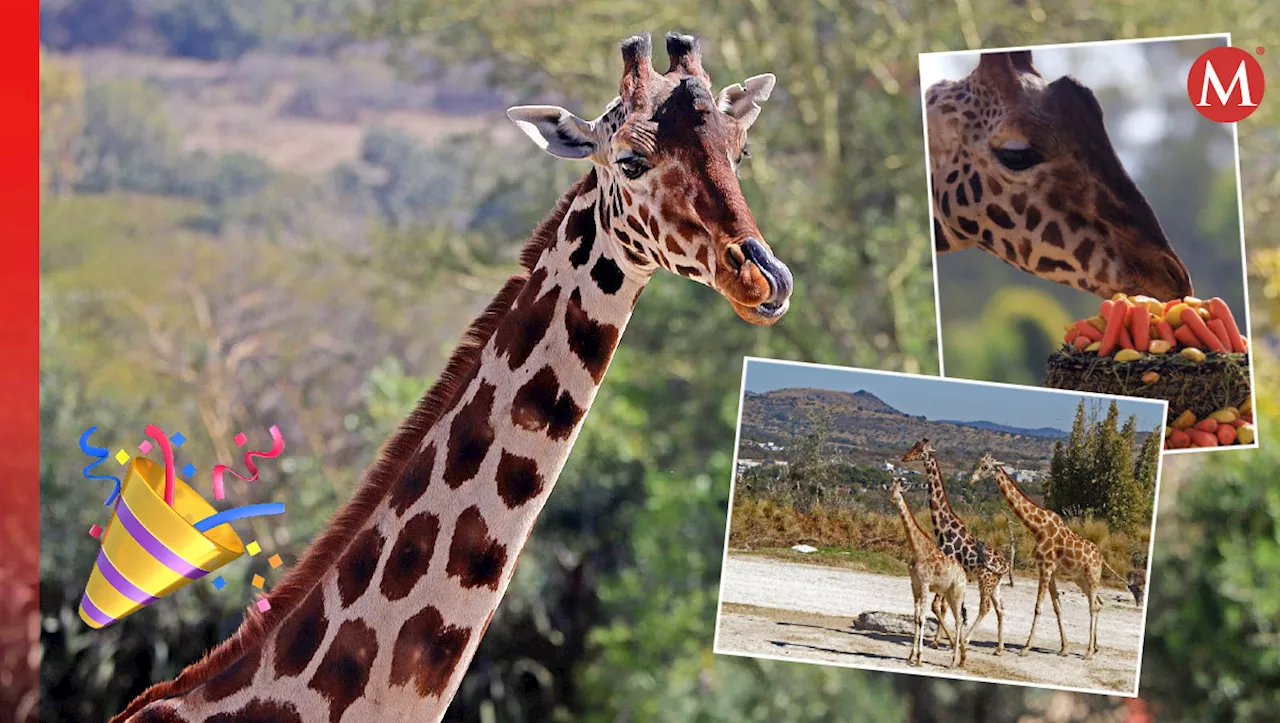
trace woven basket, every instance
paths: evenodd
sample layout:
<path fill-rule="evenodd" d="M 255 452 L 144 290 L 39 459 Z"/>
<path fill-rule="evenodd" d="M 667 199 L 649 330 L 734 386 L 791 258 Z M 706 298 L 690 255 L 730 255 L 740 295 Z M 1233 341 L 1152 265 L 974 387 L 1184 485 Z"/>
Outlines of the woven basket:
<path fill-rule="evenodd" d="M 1111 356 L 1099 357 L 1096 353 L 1079 351 L 1069 344 L 1049 356 L 1044 386 L 1060 389 L 1169 400 L 1168 416 L 1171 421 L 1188 409 L 1199 419 L 1228 406 L 1241 406 L 1250 395 L 1248 354 L 1206 352 L 1206 360 L 1198 363 L 1187 359 L 1179 354 L 1149 355 L 1135 362 L 1115 362 Z M 1147 371 L 1155 371 L 1161 376 L 1155 384 L 1144 384 L 1141 379 Z"/>

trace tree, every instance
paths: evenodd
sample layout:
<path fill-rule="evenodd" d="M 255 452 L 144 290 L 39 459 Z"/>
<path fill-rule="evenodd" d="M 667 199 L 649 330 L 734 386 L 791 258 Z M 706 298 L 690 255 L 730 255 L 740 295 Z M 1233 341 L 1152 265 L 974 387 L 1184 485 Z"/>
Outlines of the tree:
<path fill-rule="evenodd" d="M 84 82 L 79 70 L 72 65 L 50 59 L 42 49 L 40 57 L 40 155 L 42 188 L 56 196 L 70 191 L 78 176 L 77 153 L 85 123 Z"/>
<path fill-rule="evenodd" d="M 78 153 L 79 181 L 74 185 L 77 191 L 98 193 L 116 191 L 162 194 L 170 190 L 172 168 L 181 152 L 178 138 L 164 109 L 165 97 L 155 86 L 139 81 L 124 80 L 89 85 L 85 92 L 84 130 Z"/>

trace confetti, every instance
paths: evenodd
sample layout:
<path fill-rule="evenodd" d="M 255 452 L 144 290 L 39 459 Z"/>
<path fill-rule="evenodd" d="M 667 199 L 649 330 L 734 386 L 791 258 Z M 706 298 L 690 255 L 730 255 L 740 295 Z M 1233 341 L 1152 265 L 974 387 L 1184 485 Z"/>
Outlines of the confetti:
<path fill-rule="evenodd" d="M 244 463 L 251 473 L 251 477 L 242 476 L 228 466 L 220 464 L 214 466 L 212 474 L 212 482 L 215 499 L 225 499 L 223 479 L 224 472 L 228 472 L 242 481 L 249 482 L 256 482 L 259 474 L 258 468 L 253 461 L 254 456 L 269 459 L 279 456 L 284 448 L 284 440 L 277 426 L 273 425 L 269 429 L 273 442 L 273 446 L 269 452 L 249 451 L 244 456 Z"/>
<path fill-rule="evenodd" d="M 114 482 L 114 488 L 103 506 L 109 506 L 115 501 L 121 490 L 121 480 L 114 476 L 95 474 L 91 474 L 92 470 L 99 464 L 105 461 L 109 455 L 107 449 L 98 447 L 88 444 L 88 438 L 98 429 L 97 425 L 87 429 L 81 436 L 79 440 L 79 447 L 83 453 L 94 458 L 94 461 L 83 469 L 83 476 L 89 480 L 110 480 Z"/>
<path fill-rule="evenodd" d="M 264 598 L 257 601 L 256 604 L 257 607 L 260 612 L 264 612 L 268 611 L 271 607 L 268 599 Z"/>
<path fill-rule="evenodd" d="M 265 583 L 265 579 L 260 575 L 255 574 L 252 579 L 252 585 L 256 588 L 261 589 Z"/>
<path fill-rule="evenodd" d="M 242 432 L 237 434 L 234 438 L 234 440 L 237 446 L 243 446 L 247 441 L 246 436 Z"/>
<path fill-rule="evenodd" d="M 243 506 L 220 511 L 195 523 L 194 528 L 202 533 L 229 522 L 250 517 L 268 515 L 277 515 L 285 513 L 285 505 L 281 503 L 266 503 Z"/>
<path fill-rule="evenodd" d="M 252 541 L 246 547 L 246 548 L 250 556 L 255 556 L 261 552 L 260 544 L 256 541 Z"/>
<path fill-rule="evenodd" d="M 279 554 L 275 554 L 267 560 L 273 569 L 278 568 L 283 564 L 283 562 Z"/>
<path fill-rule="evenodd" d="M 144 431 L 149 436 L 157 443 L 162 452 L 165 468 L 165 477 L 164 500 L 171 507 L 173 507 L 175 483 L 173 451 L 169 439 L 161 429 L 154 425 L 147 425 Z M 174 437 L 181 437 L 180 433 Z"/>
<path fill-rule="evenodd" d="M 143 440 L 138 446 L 139 451 L 144 455 L 148 454 L 153 446 L 149 441 Z"/>
<path fill-rule="evenodd" d="M 103 530 L 99 525 L 94 523 L 89 530 L 89 533 L 93 538 L 98 539 L 101 537 Z"/>
<path fill-rule="evenodd" d="M 189 478 L 193 476 L 196 473 L 197 469 L 193 464 L 189 463 L 182 469 L 184 475 Z"/>
<path fill-rule="evenodd" d="M 119 464 L 124 465 L 128 463 L 130 456 L 122 449 L 117 452 L 115 458 Z"/>
<path fill-rule="evenodd" d="M 179 432 L 172 435 L 170 439 L 172 443 L 175 448 L 179 448 L 186 442 L 186 438 Z"/>
<path fill-rule="evenodd" d="M 225 580 L 220 576 L 216 576 L 212 581 L 212 585 L 218 590 L 220 590 L 224 588 L 226 584 Z"/>

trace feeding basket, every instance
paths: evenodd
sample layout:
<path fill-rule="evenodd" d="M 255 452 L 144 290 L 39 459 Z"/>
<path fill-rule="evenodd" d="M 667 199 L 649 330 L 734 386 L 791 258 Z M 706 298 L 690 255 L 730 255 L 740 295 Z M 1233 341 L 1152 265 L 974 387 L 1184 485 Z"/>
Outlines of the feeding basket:
<path fill-rule="evenodd" d="M 1251 394 L 1249 382 L 1249 357 L 1247 353 L 1222 353 L 1208 352 L 1204 361 L 1195 362 L 1177 353 L 1146 355 L 1137 361 L 1117 363 L 1112 356 L 1099 357 L 1096 353 L 1080 351 L 1073 346 L 1065 345 L 1049 357 L 1044 385 L 1050 388 L 1165 400 L 1169 402 L 1168 417 L 1171 421 L 1189 409 L 1199 420 L 1227 406 L 1242 406 Z M 1144 384 L 1141 377 L 1150 370 L 1159 373 L 1159 380 L 1152 384 Z"/>

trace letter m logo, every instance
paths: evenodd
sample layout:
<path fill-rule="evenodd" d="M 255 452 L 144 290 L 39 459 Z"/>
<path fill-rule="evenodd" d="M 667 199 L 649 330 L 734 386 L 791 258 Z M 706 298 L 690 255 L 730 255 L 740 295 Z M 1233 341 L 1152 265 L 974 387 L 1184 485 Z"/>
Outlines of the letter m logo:
<path fill-rule="evenodd" d="M 1237 122 L 1252 113 L 1262 98 L 1265 87 L 1265 82 L 1260 64 L 1250 53 L 1237 48 L 1226 46 L 1211 49 L 1200 56 L 1193 64 L 1187 80 L 1188 96 L 1196 110 L 1211 120 L 1219 122 Z M 1229 78 L 1229 82 L 1224 84 L 1224 78 Z"/>

